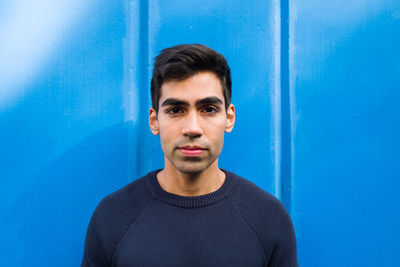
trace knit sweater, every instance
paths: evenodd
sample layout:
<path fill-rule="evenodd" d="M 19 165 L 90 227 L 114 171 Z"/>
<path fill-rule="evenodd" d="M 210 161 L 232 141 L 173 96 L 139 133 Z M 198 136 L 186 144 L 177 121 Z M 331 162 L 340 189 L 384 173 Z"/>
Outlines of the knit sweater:
<path fill-rule="evenodd" d="M 280 201 L 251 182 L 223 169 L 226 175 L 225 183 L 216 191 L 205 195 L 190 197 L 177 195 L 164 191 L 160 186 L 156 177 L 157 171 L 152 172 L 104 198 L 97 207 L 90 221 L 86 237 L 82 267 L 87 266 L 93 267 L 114 266 L 122 267 L 131 266 L 190 266 L 242 266 L 297 266 L 296 244 L 294 230 L 289 216 Z"/>

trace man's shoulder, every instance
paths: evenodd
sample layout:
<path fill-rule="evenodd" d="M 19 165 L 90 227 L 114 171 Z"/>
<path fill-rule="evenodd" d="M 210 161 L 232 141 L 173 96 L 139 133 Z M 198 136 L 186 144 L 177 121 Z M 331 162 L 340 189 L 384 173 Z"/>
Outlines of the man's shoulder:
<path fill-rule="evenodd" d="M 85 256 L 111 264 L 114 254 L 119 243 L 126 232 L 135 221 L 151 202 L 152 198 L 151 194 L 146 185 L 146 179 L 154 173 L 152 172 L 132 182 L 120 189 L 110 194 L 103 198 L 96 208 L 93 214 L 87 231 L 86 242 L 87 246 L 91 248 L 91 251 L 86 251 L 90 256 Z M 105 266 L 105 263 L 100 266 Z M 96 249 L 102 247 L 102 249 Z"/>
<path fill-rule="evenodd" d="M 101 200 L 96 209 L 94 213 L 94 217 L 103 217 L 98 219 L 102 220 L 105 219 L 104 217 L 115 216 L 126 216 L 129 214 L 136 214 L 140 212 L 151 200 L 151 194 L 147 186 L 146 181 L 149 175 L 152 175 L 153 172 L 150 173 L 133 181 L 116 191 L 106 196 Z"/>
<path fill-rule="evenodd" d="M 231 198 L 234 205 L 255 235 L 259 241 L 269 262 L 274 266 L 297 266 L 296 253 L 296 247 L 295 234 L 290 216 L 281 202 L 276 197 L 262 189 L 249 180 L 233 174 L 233 176 L 237 181 L 238 185 Z"/>
<path fill-rule="evenodd" d="M 265 209 L 265 207 L 275 207 L 280 209 L 284 207 L 283 206 L 279 199 L 270 193 L 260 187 L 253 182 L 246 178 L 244 178 L 232 172 L 227 171 L 231 176 L 231 177 L 237 181 L 238 185 L 232 196 L 232 198 L 238 201 L 251 205 L 259 203 L 261 205 L 255 205 Z"/>
<path fill-rule="evenodd" d="M 112 204 L 113 202 L 117 202 L 126 200 L 127 198 L 130 199 L 138 197 L 139 194 L 147 193 L 146 182 L 147 175 L 144 176 L 136 179 L 132 181 L 128 184 L 117 190 L 109 194 L 103 198 L 102 202 L 109 204 Z"/>
<path fill-rule="evenodd" d="M 249 224 L 254 226 L 255 228 L 269 226 L 282 229 L 284 232 L 286 227 L 292 228 L 291 219 L 286 209 L 279 199 L 261 188 L 249 180 L 232 173 L 230 173 L 235 180 L 237 180 L 237 185 L 231 197 L 232 202 L 244 218 Z"/>

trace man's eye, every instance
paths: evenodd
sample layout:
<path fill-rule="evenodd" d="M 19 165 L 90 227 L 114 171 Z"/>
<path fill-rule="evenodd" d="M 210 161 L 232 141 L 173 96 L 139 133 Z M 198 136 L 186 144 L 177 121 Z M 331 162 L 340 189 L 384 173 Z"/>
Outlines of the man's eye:
<path fill-rule="evenodd" d="M 208 113 L 214 113 L 218 112 L 218 109 L 214 108 L 216 107 L 211 106 L 207 106 L 203 108 L 203 112 Z"/>
<path fill-rule="evenodd" d="M 182 111 L 182 109 L 177 107 L 174 107 L 169 109 L 168 108 L 167 113 L 173 115 L 180 114 Z"/>

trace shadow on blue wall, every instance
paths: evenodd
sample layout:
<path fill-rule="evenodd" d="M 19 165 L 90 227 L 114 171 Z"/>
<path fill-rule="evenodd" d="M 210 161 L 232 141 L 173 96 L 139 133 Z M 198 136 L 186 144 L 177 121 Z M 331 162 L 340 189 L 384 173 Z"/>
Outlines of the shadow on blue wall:
<path fill-rule="evenodd" d="M 38 173 L 14 207 L 11 219 L 16 228 L 7 234 L 17 231 L 17 239 L 13 236 L 9 236 L 10 240 L 19 240 L 15 244 L 17 263 L 10 254 L 9 266 L 79 266 L 83 250 L 84 238 L 90 215 L 102 197 L 126 184 L 130 181 L 132 167 L 131 160 L 131 145 L 130 140 L 135 140 L 133 126 L 127 123 L 110 127 L 94 134 L 61 155 Z"/>

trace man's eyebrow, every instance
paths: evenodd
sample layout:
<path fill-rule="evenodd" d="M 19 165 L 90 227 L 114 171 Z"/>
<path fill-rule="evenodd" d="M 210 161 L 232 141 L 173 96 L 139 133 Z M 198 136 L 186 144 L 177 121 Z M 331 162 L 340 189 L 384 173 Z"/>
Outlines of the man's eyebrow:
<path fill-rule="evenodd" d="M 161 107 L 168 106 L 187 106 L 189 105 L 188 102 L 184 101 L 174 98 L 167 98 L 166 101 L 165 99 L 161 105 Z"/>
<path fill-rule="evenodd" d="M 203 99 L 196 101 L 196 106 L 197 106 L 205 104 L 216 104 L 223 105 L 223 101 L 219 98 L 214 96 L 215 97 L 207 97 Z"/>

